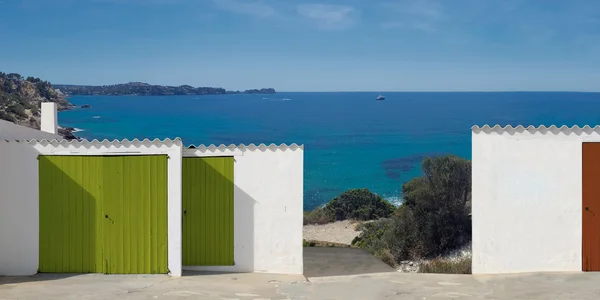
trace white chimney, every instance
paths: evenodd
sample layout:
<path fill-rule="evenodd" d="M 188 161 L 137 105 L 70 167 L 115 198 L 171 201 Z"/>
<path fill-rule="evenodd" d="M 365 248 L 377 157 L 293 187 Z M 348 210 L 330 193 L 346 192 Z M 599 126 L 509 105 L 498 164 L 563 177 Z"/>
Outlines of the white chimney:
<path fill-rule="evenodd" d="M 57 111 L 57 107 L 56 103 L 52 102 L 41 102 L 41 131 L 48 132 L 48 133 L 57 134 L 58 132 Z"/>

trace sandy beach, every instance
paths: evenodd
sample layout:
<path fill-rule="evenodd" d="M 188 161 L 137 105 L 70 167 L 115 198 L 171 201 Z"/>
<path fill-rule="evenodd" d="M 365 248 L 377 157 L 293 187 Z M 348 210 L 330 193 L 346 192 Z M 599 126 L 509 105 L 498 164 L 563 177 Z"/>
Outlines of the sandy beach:
<path fill-rule="evenodd" d="M 332 223 L 321 225 L 305 225 L 303 229 L 303 238 L 308 241 L 308 240 L 331 242 L 350 245 L 353 239 L 361 233 L 360 231 L 356 231 L 355 228 L 360 223 L 353 221 L 346 220 L 344 221 L 339 221 Z"/>

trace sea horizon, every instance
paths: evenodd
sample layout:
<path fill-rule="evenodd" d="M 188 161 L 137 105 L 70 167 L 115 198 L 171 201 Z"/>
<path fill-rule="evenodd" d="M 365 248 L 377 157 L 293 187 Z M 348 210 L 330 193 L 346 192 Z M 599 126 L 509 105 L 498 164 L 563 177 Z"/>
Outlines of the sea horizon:
<path fill-rule="evenodd" d="M 600 90 L 595 91 L 575 90 L 341 90 L 321 91 L 317 90 L 313 91 L 305 91 L 279 90 L 275 89 L 277 93 L 271 94 L 266 93 L 262 94 L 254 94 L 257 95 L 272 95 L 280 93 L 600 93 Z M 55 86 L 105 86 L 118 85 L 123 83 L 118 83 L 114 84 L 97 85 L 79 84 L 52 84 Z M 120 97 L 123 96 L 139 96 L 137 95 L 67 95 L 67 97 L 92 96 Z M 187 95 L 151 95 L 154 96 L 188 96 L 229 95 L 227 94 L 191 94 Z M 183 85 L 155 84 L 150 85 L 178 87 Z M 242 91 L 245 89 L 228 89 L 224 88 L 228 91 Z M 195 86 L 199 88 L 204 86 Z"/>
<path fill-rule="evenodd" d="M 401 185 L 421 175 L 420 164 L 424 157 L 451 154 L 471 159 L 471 127 L 475 125 L 579 126 L 600 124 L 600 116 L 594 112 L 600 110 L 600 93 L 592 92 L 278 92 L 274 94 L 245 94 L 158 96 L 70 96 L 70 101 L 77 105 L 89 104 L 91 108 L 59 112 L 59 125 L 80 129 L 75 135 L 88 139 L 181 138 L 186 145 L 255 144 L 303 144 L 305 148 L 305 172 L 304 209 L 309 210 L 326 203 L 344 191 L 353 188 L 367 188 L 398 205 L 401 201 Z M 376 94 L 384 94 L 386 101 L 375 101 Z"/>

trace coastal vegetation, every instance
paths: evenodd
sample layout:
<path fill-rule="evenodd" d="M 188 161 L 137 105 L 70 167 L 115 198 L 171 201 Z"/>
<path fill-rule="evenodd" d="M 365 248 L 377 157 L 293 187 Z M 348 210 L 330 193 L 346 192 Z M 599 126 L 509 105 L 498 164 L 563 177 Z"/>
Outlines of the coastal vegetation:
<path fill-rule="evenodd" d="M 335 221 L 348 220 L 366 221 L 375 219 L 386 218 L 393 214 L 395 207 L 380 196 L 366 189 L 353 189 L 345 192 L 332 200 L 323 207 L 320 207 L 310 212 L 305 212 L 304 217 L 304 224 L 323 224 Z"/>
<path fill-rule="evenodd" d="M 418 272 L 449 273 L 470 273 L 471 264 L 470 255 L 449 255 L 471 244 L 471 161 L 452 155 L 445 156 L 427 157 L 422 162 L 422 176 L 413 179 L 402 186 L 403 202 L 397 209 L 388 208 L 389 203 L 367 190 L 354 190 L 346 192 L 333 200 L 322 208 L 318 208 L 305 214 L 304 224 L 325 223 L 343 219 L 350 219 L 364 221 L 356 229 L 362 232 L 352 242 L 352 246 L 362 248 L 378 257 L 391 266 L 398 266 L 416 261 L 419 265 Z"/>
<path fill-rule="evenodd" d="M 57 85 L 53 85 L 49 82 L 36 77 L 25 77 L 17 73 L 8 73 L 0 72 L 0 119 L 36 129 L 40 129 L 40 110 L 42 102 L 56 102 L 59 111 L 67 110 L 75 108 L 66 98 L 70 95 L 138 95 L 142 96 L 165 95 L 207 95 L 230 94 L 273 94 L 277 92 L 272 88 L 253 89 L 242 91 L 228 91 L 222 88 L 208 87 L 193 87 L 188 85 L 174 86 L 151 85 L 146 83 L 135 82 L 122 84 L 99 86 Z M 76 139 L 73 134 L 74 128 L 59 128 L 59 134 L 68 139 Z M 91 105 L 84 104 L 80 108 L 91 108 Z"/>
<path fill-rule="evenodd" d="M 55 90 L 51 83 L 38 78 L 30 77 L 24 77 L 17 73 L 8 73 L 0 72 L 0 119 L 37 129 L 40 129 L 40 108 L 42 102 L 56 102 L 59 110 L 67 110 L 72 108 L 73 106 L 61 92 Z M 59 133 L 68 138 L 74 138 L 70 129 L 61 129 Z"/>
<path fill-rule="evenodd" d="M 451 258 L 450 259 L 446 258 L 439 257 L 431 260 L 424 261 L 420 264 L 419 269 L 419 273 L 426 273 L 449 274 L 471 274 L 471 257 Z"/>
<path fill-rule="evenodd" d="M 60 91 L 69 95 L 102 95 L 113 96 L 126 95 L 149 96 L 189 95 L 208 95 L 231 94 L 273 94 L 277 92 L 272 88 L 252 89 L 243 91 L 228 91 L 223 88 L 215 87 L 195 87 L 188 85 L 174 86 L 152 85 L 147 83 L 137 82 L 129 82 L 131 83 L 98 86 L 76 85 L 54 85 Z"/>

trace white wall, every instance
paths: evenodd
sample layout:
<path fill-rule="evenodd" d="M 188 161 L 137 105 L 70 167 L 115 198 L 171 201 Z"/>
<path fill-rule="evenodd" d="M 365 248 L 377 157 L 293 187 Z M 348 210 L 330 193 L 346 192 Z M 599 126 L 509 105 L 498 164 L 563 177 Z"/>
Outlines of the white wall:
<path fill-rule="evenodd" d="M 54 102 L 41 102 L 41 110 L 40 131 L 47 132 L 53 134 L 57 134 L 58 132 L 57 104 Z"/>
<path fill-rule="evenodd" d="M 179 139 L 172 141 L 168 139 L 164 141 L 155 140 L 133 141 L 94 141 L 70 142 L 66 140 L 59 141 L 32 141 L 28 143 L 0 142 L 0 174 L 2 181 L 0 185 L 0 265 L 0 274 L 23 275 L 31 275 L 36 273 L 38 268 L 39 234 L 39 209 L 38 162 L 37 158 L 39 154 L 48 155 L 130 155 L 165 154 L 169 156 L 168 173 L 168 267 L 172 276 L 181 276 L 181 168 L 182 144 Z M 6 229 L 13 230 L 19 228 L 16 232 L 10 232 Z M 5 164 L 9 167 L 5 173 Z"/>
<path fill-rule="evenodd" d="M 37 273 L 39 257 L 38 252 L 39 220 L 38 197 L 38 152 L 28 144 L 13 142 L 0 141 L 0 275 L 32 275 Z"/>
<path fill-rule="evenodd" d="M 472 140 L 472 183 L 473 261 L 472 270 L 475 274 L 533 272 L 552 271 L 582 271 L 582 142 L 600 142 L 600 129 L 556 127 L 492 127 L 473 127 Z"/>
<path fill-rule="evenodd" d="M 234 168 L 234 254 L 235 266 L 210 267 L 188 266 L 183 269 L 207 271 L 244 272 L 258 272 L 292 274 L 303 274 L 303 249 L 302 240 L 303 218 L 303 147 L 294 144 L 290 146 L 260 145 L 220 147 L 221 148 L 200 146 L 198 150 L 184 150 L 184 156 L 234 156 L 235 161 Z"/>

